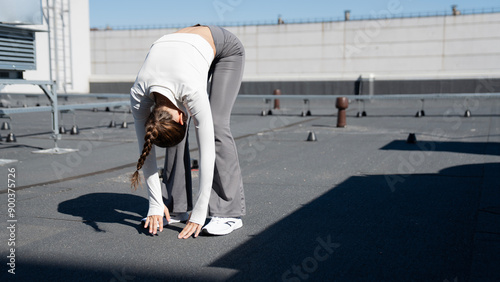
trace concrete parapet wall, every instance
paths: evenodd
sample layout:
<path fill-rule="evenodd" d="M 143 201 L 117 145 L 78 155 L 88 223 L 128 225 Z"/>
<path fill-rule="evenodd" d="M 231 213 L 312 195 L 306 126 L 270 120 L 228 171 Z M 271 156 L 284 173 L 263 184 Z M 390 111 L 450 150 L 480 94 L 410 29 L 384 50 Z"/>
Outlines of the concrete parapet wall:
<path fill-rule="evenodd" d="M 500 78 L 500 52 L 498 48 L 500 44 L 500 13 L 412 18 L 402 18 L 298 24 L 264 25 L 231 27 L 227 28 L 241 39 L 246 48 L 247 56 L 244 78 L 245 82 L 309 81 L 354 81 L 361 75 L 365 77 L 372 73 L 376 80 L 447 80 Z M 152 42 L 161 36 L 176 31 L 173 29 L 151 29 L 147 30 L 99 30 L 91 32 L 92 76 L 91 82 L 98 83 L 121 82 L 133 82 Z"/>

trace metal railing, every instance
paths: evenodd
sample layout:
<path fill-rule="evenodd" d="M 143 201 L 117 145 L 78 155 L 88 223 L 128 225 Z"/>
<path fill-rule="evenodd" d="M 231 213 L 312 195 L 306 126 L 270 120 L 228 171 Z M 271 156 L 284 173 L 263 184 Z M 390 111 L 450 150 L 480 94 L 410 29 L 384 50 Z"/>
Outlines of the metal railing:
<path fill-rule="evenodd" d="M 379 13 L 375 12 L 369 15 L 362 15 L 358 16 L 351 14 L 350 15 L 349 21 L 378 20 L 388 19 L 407 18 L 438 17 L 453 16 L 453 10 L 447 10 L 445 11 L 430 11 L 406 13 Z M 92 27 L 91 31 L 122 30 L 160 29 L 176 29 L 197 24 L 200 22 L 189 22 L 191 23 L 167 24 L 130 25 L 98 27 Z M 278 25 L 278 19 L 266 20 L 244 21 L 230 22 L 226 21 L 222 22 L 204 23 L 206 25 L 216 25 L 228 27 L 247 26 L 274 25 Z M 284 24 L 301 24 L 316 23 L 339 22 L 346 21 L 345 16 L 337 16 L 339 17 L 289 19 L 283 18 Z M 485 14 L 500 13 L 500 7 L 492 7 L 490 8 L 460 9 L 460 15 Z"/>
<path fill-rule="evenodd" d="M 24 81 L 23 84 L 35 84 L 41 87 L 45 95 L 49 98 L 50 106 L 7 108 L 0 108 L 0 115 L 18 114 L 36 112 L 51 112 L 52 116 L 51 122 L 52 134 L 54 141 L 54 148 L 45 150 L 38 151 L 37 153 L 53 154 L 59 154 L 75 151 L 72 149 L 62 149 L 57 147 L 57 141 L 61 139 L 61 134 L 59 131 L 59 113 L 68 110 L 73 111 L 79 109 L 88 109 L 104 107 L 130 107 L 129 94 L 99 94 L 77 95 L 57 95 L 55 89 L 55 83 L 48 81 Z M 302 100 L 307 108 L 302 111 L 302 116 L 311 115 L 310 100 L 333 100 L 342 97 L 361 102 L 364 108 L 358 112 L 358 116 L 366 115 L 364 103 L 367 100 L 407 100 L 418 99 L 422 101 L 422 114 L 423 112 L 423 102 L 427 99 L 463 99 L 465 100 L 473 98 L 500 98 L 500 93 L 436 93 L 434 94 L 394 94 L 364 95 L 255 95 L 249 94 L 243 95 L 239 95 L 237 99 L 262 99 L 266 105 L 271 105 L 271 101 L 279 99 Z M 65 105 L 58 105 L 58 98 L 69 97 L 80 97 L 113 98 L 126 98 L 128 99 L 111 102 L 111 101 L 96 103 L 84 103 Z M 263 110 L 261 115 L 273 114 L 270 107 L 267 111 Z M 9 84 L 9 80 L 2 80 L 3 84 Z M 470 116 L 470 112 L 467 108 L 465 116 Z M 11 83 L 20 83 L 17 81 L 11 81 Z M 33 96 L 38 94 L 29 94 Z"/>
<path fill-rule="evenodd" d="M 316 95 L 312 94 L 302 95 L 274 95 L 246 94 L 238 95 L 237 100 L 256 99 L 261 99 L 266 103 L 275 100 L 302 100 L 306 101 L 315 100 L 334 100 L 340 97 L 344 97 L 348 99 L 364 101 L 369 100 L 421 100 L 460 99 L 483 98 L 500 98 L 500 93 L 434 93 L 432 94 L 388 94 L 366 95 L 354 95 L 350 94 L 344 95 L 340 94 L 332 95 Z M 108 107 L 112 108 L 121 107 L 130 107 L 129 94 L 100 93 L 102 94 L 78 94 L 58 95 L 58 98 L 73 97 L 114 98 L 121 99 L 118 101 L 111 101 L 92 103 L 77 103 L 65 105 L 59 105 L 56 98 L 50 106 L 24 107 L 0 108 L 0 115 L 5 115 L 22 113 L 41 112 L 53 112 L 68 110 L 84 109 L 103 108 Z M 53 129 L 55 134 L 59 134 L 56 119 Z M 38 95 L 36 94 L 28 94 L 31 95 Z"/>

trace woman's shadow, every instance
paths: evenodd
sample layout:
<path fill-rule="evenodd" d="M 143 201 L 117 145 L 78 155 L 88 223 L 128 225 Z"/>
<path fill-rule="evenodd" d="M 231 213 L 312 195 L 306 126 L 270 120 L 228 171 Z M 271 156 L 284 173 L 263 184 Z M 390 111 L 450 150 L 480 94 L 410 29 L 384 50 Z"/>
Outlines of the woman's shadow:
<path fill-rule="evenodd" d="M 150 235 L 140 222 L 143 217 L 146 213 L 149 205 L 147 199 L 136 195 L 112 193 L 92 193 L 77 197 L 60 203 L 58 207 L 58 212 L 82 218 L 83 223 L 91 227 L 97 232 L 107 232 L 99 227 L 98 223 L 118 223 L 133 227 L 141 234 Z"/>

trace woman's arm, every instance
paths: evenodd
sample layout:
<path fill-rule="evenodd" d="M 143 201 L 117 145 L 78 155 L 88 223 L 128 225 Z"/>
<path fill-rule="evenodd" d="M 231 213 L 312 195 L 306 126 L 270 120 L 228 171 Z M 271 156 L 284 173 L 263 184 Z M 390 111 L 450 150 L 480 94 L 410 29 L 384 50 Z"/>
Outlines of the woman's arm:
<path fill-rule="evenodd" d="M 206 219 L 209 201 L 213 180 L 215 161 L 215 145 L 214 128 L 210 105 L 207 93 L 202 91 L 197 94 L 191 106 L 188 101 L 188 108 L 193 118 L 200 157 L 199 182 L 199 192 L 187 226 L 179 235 L 179 238 L 188 238 L 196 231 L 195 237 L 198 234 Z"/>
<path fill-rule="evenodd" d="M 156 220 L 159 224 L 161 230 L 163 226 L 163 215 L 165 211 L 161 191 L 161 184 L 159 178 L 156 160 L 155 146 L 152 146 L 151 150 L 143 164 L 142 169 L 148 191 L 149 203 L 148 220 L 150 216 L 157 216 Z M 145 141 L 144 139 L 146 132 L 145 127 L 145 123 L 150 112 L 150 108 L 155 103 L 150 99 L 146 97 L 132 94 L 131 97 L 131 107 L 134 118 L 135 129 L 138 142 L 139 152 L 139 156 L 142 152 Z M 156 233 L 156 228 L 151 228 L 151 226 L 156 226 L 155 222 L 150 222 L 150 232 Z"/>

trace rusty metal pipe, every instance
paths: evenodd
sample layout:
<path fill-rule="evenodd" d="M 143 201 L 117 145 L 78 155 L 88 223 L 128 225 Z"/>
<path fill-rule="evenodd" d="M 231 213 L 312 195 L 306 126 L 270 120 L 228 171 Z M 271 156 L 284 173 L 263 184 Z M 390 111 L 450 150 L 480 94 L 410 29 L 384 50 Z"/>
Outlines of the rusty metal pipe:
<path fill-rule="evenodd" d="M 278 99 L 274 99 L 274 109 L 278 109 L 279 111 L 280 107 L 280 100 Z M 281 91 L 280 89 L 276 89 L 273 91 L 273 95 L 281 95 Z"/>
<path fill-rule="evenodd" d="M 336 100 L 336 108 L 338 109 L 337 126 L 338 127 L 346 127 L 346 110 L 348 107 L 348 99 L 345 97 L 338 97 Z"/>

